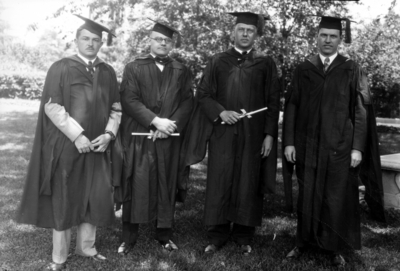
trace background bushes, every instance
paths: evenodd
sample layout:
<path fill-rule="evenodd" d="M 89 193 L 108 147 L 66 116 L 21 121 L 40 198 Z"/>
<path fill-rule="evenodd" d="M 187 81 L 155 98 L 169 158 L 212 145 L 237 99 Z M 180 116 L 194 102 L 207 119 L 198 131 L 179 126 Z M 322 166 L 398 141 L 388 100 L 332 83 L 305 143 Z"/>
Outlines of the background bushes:
<path fill-rule="evenodd" d="M 4 74 L 0 74 L 0 98 L 11 98 L 34 99 L 40 99 L 44 84 L 46 75 L 43 71 L 43 73 L 28 73 L 22 74 L 16 73 Z"/>

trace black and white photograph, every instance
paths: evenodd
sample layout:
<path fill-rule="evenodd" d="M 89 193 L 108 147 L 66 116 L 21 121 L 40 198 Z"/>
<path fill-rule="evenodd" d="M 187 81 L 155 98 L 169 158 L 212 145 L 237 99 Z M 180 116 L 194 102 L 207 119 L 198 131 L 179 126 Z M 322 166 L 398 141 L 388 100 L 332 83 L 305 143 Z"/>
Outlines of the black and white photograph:
<path fill-rule="evenodd" d="M 88 271 L 92 270 L 117 271 L 260 271 L 315 270 L 400 271 L 400 0 L 22 0 L 0 0 L 0 271 Z"/>

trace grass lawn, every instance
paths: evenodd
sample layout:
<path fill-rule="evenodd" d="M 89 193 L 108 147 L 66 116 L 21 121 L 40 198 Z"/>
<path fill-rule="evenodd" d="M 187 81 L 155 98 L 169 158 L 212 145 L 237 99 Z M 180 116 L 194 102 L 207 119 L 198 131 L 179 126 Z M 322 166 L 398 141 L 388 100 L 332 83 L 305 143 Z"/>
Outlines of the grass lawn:
<path fill-rule="evenodd" d="M 297 261 L 285 261 L 285 254 L 293 248 L 295 238 L 296 216 L 285 212 L 282 178 L 279 172 L 277 191 L 275 195 L 266 195 L 264 202 L 264 215 L 262 227 L 257 229 L 253 246 L 254 252 L 248 257 L 240 256 L 238 249 L 231 241 L 214 255 L 204 255 L 202 251 L 207 243 L 204 226 L 202 222 L 205 188 L 206 164 L 203 162 L 193 167 L 188 197 L 185 204 L 177 206 L 174 240 L 181 249 L 170 254 L 164 254 L 154 239 L 154 226 L 149 224 L 141 226 L 139 240 L 134 250 L 126 256 L 121 256 L 116 253 L 121 232 L 121 222 L 117 215 L 114 225 L 98 228 L 96 248 L 109 259 L 106 263 L 94 262 L 90 259 L 74 255 L 67 261 L 67 270 L 187 270 L 191 271 L 206 270 L 337 270 L 330 266 L 329 257 L 321 252 L 307 253 Z M 21 270 L 37 270 L 51 260 L 52 243 L 51 238 L 51 230 L 16 224 L 13 219 L 21 197 L 24 180 L 32 146 L 37 118 L 38 101 L 33 101 L 0 99 L 0 271 Z M 396 212 L 389 212 L 390 220 L 389 226 L 383 226 L 366 219 L 369 215 L 362 208 L 362 250 L 345 254 L 346 258 L 352 260 L 345 270 L 400 270 L 400 219 Z M 75 239 L 75 231 L 73 231 L 71 249 L 73 253 Z"/>

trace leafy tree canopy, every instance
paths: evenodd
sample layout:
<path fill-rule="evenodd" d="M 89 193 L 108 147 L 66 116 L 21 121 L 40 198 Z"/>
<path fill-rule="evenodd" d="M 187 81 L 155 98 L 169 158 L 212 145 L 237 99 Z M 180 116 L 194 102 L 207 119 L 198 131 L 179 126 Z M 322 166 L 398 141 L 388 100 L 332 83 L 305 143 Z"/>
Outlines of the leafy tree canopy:
<path fill-rule="evenodd" d="M 316 28 L 319 20 L 314 15 L 331 14 L 342 16 L 347 14 L 346 2 L 328 1 L 314 2 L 286 0 L 277 1 L 273 0 L 256 0 L 252 1 L 234 0 L 230 1 L 224 0 L 93 0 L 84 4 L 73 1 L 59 10 L 55 16 L 65 13 L 78 13 L 83 10 L 85 6 L 91 10 L 91 18 L 104 23 L 114 29 L 118 37 L 113 46 L 105 50 L 107 60 L 113 64 L 114 59 L 118 73 L 122 71 L 123 65 L 130 61 L 137 55 L 148 51 L 148 34 L 153 24 L 147 17 L 165 21 L 180 31 L 182 35 L 182 46 L 173 50 L 172 55 L 179 60 L 190 66 L 195 76 L 196 82 L 200 78 L 208 57 L 218 52 L 224 51 L 231 46 L 231 39 L 230 35 L 234 24 L 234 18 L 226 13 L 234 11 L 249 11 L 269 15 L 271 19 L 266 24 L 266 33 L 257 41 L 257 48 L 273 56 L 284 75 L 289 75 L 294 64 L 314 51 Z"/>
<path fill-rule="evenodd" d="M 154 23 L 147 18 L 164 21 L 180 31 L 182 35 L 182 47 L 173 49 L 171 56 L 191 67 L 196 83 L 200 80 L 204 68 L 209 57 L 214 54 L 225 50 L 232 46 L 231 35 L 235 19 L 226 13 L 234 11 L 250 11 L 267 15 L 271 18 L 266 23 L 264 34 L 256 43 L 256 48 L 273 57 L 277 64 L 283 90 L 289 84 L 293 68 L 307 56 L 316 52 L 316 37 L 319 18 L 314 15 L 328 15 L 348 17 L 347 1 L 343 1 L 247 0 L 91 0 L 87 1 L 72 0 L 50 17 L 58 17 L 64 14 L 81 14 L 85 16 L 89 9 L 91 18 L 113 29 L 117 36 L 110 47 L 103 46 L 100 56 L 115 68 L 119 77 L 121 77 L 124 66 L 138 55 L 149 51 L 149 32 Z M 399 116 L 399 88 L 400 72 L 399 43 L 400 16 L 392 11 L 397 1 L 393 0 L 388 14 L 362 27 L 353 26 L 353 42 L 350 46 L 342 44 L 340 51 L 359 62 L 369 75 L 370 85 L 379 100 L 378 110 L 382 116 Z M 69 33 L 64 29 L 56 29 L 43 38 L 40 47 L 29 50 L 22 45 L 12 46 L 3 39 L 2 56 L 18 52 L 18 62 L 27 59 L 29 63 L 42 70 L 47 69 L 51 61 L 74 51 L 73 39 L 75 30 Z M 0 19 L 0 33 L 5 26 Z M 59 36 L 65 38 L 64 42 L 60 41 Z"/>

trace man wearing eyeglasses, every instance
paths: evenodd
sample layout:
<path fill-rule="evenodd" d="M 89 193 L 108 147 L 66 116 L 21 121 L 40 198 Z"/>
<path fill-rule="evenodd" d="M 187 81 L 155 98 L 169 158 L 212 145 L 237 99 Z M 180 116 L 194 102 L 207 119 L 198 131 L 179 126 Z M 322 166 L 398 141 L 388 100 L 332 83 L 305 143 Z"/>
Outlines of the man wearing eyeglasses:
<path fill-rule="evenodd" d="M 166 252 L 179 249 L 171 240 L 177 184 L 178 162 L 182 136 L 172 136 L 173 133 L 182 133 L 190 116 L 193 104 L 192 80 L 190 70 L 182 64 L 171 59 L 168 55 L 174 45 L 173 34 L 179 35 L 178 31 L 164 24 L 156 22 L 150 34 L 150 54 L 138 58 L 126 65 L 121 86 L 121 101 L 123 112 L 121 127 L 122 144 L 124 148 L 124 164 L 122 176 L 122 181 L 126 189 L 122 194 L 127 195 L 125 199 L 121 199 L 123 208 L 122 217 L 123 224 L 122 243 L 118 249 L 118 253 L 127 254 L 137 242 L 139 223 L 156 222 L 156 229 L 155 238 Z M 139 133 L 152 133 L 150 140 L 147 136 L 133 136 L 132 132 Z"/>

